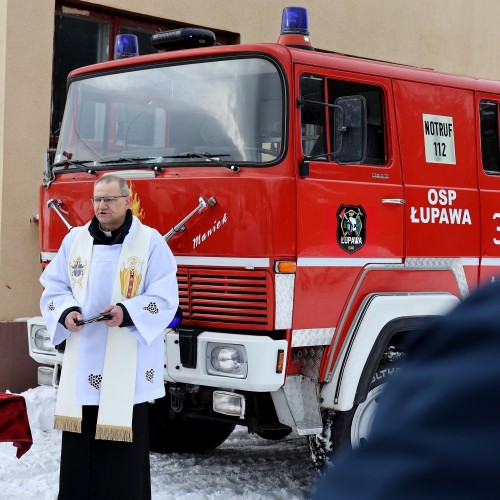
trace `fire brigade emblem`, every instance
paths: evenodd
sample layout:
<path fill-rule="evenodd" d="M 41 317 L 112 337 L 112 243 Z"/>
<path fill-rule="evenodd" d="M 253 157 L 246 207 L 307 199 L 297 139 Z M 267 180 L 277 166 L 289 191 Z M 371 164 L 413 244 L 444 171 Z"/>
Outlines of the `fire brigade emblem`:
<path fill-rule="evenodd" d="M 77 285 L 83 288 L 83 279 L 85 275 L 86 270 L 87 262 L 83 263 L 81 257 L 77 257 L 70 265 L 70 277 L 72 284 L 72 289 Z"/>
<path fill-rule="evenodd" d="M 351 254 L 362 248 L 366 240 L 366 213 L 361 205 L 356 206 L 352 205 L 341 205 L 337 212 L 337 240 L 340 247 L 347 252 Z"/>

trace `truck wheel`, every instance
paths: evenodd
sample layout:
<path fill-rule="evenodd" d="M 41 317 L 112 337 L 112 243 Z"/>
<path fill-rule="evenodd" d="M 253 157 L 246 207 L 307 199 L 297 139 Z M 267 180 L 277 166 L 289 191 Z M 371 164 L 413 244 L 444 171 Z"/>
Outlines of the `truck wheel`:
<path fill-rule="evenodd" d="M 339 450 L 346 447 L 357 448 L 363 445 L 368 438 L 378 404 L 378 398 L 383 391 L 387 381 L 396 372 L 396 367 L 385 364 L 379 366 L 373 378 L 369 388 L 366 400 L 347 412 L 337 412 L 330 410 L 326 410 L 322 413 L 323 423 L 323 433 L 308 437 L 312 460 L 315 467 L 318 471 L 327 465 Z"/>
<path fill-rule="evenodd" d="M 171 420 L 169 416 L 169 411 L 156 403 L 149 405 L 149 445 L 150 451 L 160 453 L 198 453 L 215 449 L 219 446 L 227 439 L 234 429 L 234 424 L 215 422 L 197 419 Z"/>

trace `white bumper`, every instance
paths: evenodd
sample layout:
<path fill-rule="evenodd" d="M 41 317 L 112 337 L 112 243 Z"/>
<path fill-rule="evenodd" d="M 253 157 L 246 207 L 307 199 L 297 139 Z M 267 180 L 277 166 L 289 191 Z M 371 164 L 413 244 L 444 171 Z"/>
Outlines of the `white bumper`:
<path fill-rule="evenodd" d="M 278 390 L 284 383 L 286 368 L 286 356 L 288 344 L 286 340 L 274 340 L 268 337 L 211 332 L 202 332 L 197 339 L 197 356 L 196 368 L 188 368 L 181 365 L 178 334 L 170 329 L 165 336 L 166 359 L 165 380 L 180 383 L 254 392 L 270 392 Z M 227 374 L 221 375 L 209 373 L 208 343 L 220 345 L 236 345 L 243 346 L 247 356 L 248 368 L 245 378 L 235 378 Z M 284 351 L 285 359 L 281 373 L 277 373 L 277 362 L 280 349 Z"/>

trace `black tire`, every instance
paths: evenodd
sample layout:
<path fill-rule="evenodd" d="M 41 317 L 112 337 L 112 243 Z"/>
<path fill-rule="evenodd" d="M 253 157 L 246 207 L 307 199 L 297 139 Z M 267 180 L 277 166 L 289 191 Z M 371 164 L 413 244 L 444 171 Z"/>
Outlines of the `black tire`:
<path fill-rule="evenodd" d="M 312 461 L 317 470 L 323 469 L 341 449 L 348 447 L 352 449 L 362 446 L 367 439 L 378 402 L 378 398 L 383 390 L 387 381 L 397 370 L 396 365 L 384 364 L 379 366 L 370 384 L 366 400 L 347 412 L 336 412 L 328 410 L 322 412 L 323 424 L 323 433 L 309 436 L 308 438 Z"/>
<path fill-rule="evenodd" d="M 195 419 L 175 420 L 170 419 L 168 408 L 161 404 L 158 404 L 159 399 L 156 403 L 149 405 L 149 445 L 150 451 L 160 453 L 199 453 L 212 450 L 221 445 L 230 435 L 234 429 L 234 424 L 215 422 Z"/>

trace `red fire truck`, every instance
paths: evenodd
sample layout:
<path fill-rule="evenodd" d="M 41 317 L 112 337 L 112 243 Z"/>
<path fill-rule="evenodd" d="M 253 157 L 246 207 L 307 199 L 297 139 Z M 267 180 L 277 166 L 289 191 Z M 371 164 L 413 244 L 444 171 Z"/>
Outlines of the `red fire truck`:
<path fill-rule="evenodd" d="M 238 424 L 267 439 L 279 439 L 292 432 L 309 437 L 315 461 L 321 462 L 332 448 L 342 445 L 358 446 L 367 438 L 380 391 L 404 354 L 403 344 L 428 318 L 445 313 L 480 284 L 496 279 L 500 269 L 500 210 L 499 83 L 349 56 L 312 48 L 304 9 L 286 8 L 279 43 L 227 46 L 218 45 L 210 31 L 189 28 L 153 35 L 158 54 L 123 58 L 75 70 L 69 75 L 67 104 L 57 149 L 46 157 L 45 179 L 40 189 L 40 241 L 42 265 L 51 261 L 68 229 L 85 224 L 93 215 L 90 199 L 95 180 L 112 173 L 127 178 L 134 215 L 162 233 L 176 257 L 183 324 L 165 333 L 165 397 L 151 405 L 151 449 L 160 452 L 210 450 L 221 444 Z M 31 356 L 40 363 L 39 382 L 57 385 L 64 354 L 51 345 L 40 317 L 28 321 Z"/>

